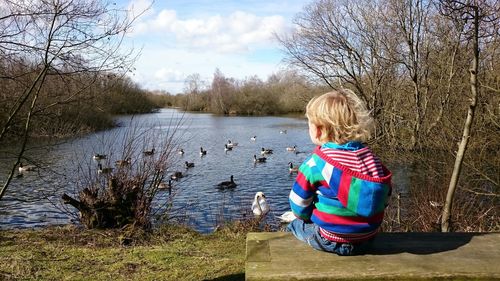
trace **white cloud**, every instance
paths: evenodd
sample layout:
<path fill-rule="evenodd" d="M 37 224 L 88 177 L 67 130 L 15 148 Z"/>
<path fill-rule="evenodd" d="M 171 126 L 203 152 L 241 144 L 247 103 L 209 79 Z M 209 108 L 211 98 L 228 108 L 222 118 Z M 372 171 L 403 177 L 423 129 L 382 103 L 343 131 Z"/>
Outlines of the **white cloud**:
<path fill-rule="evenodd" d="M 264 79 L 271 73 L 276 72 L 279 62 L 277 61 L 257 62 L 249 60 L 246 56 L 236 54 L 230 55 L 226 54 L 214 53 L 208 54 L 189 50 L 171 49 L 163 48 L 160 46 L 149 46 L 149 49 L 142 54 L 141 59 L 142 63 L 138 65 L 136 70 L 132 79 L 136 82 L 148 89 L 152 90 L 157 89 L 164 89 L 176 94 L 184 89 L 184 81 L 187 76 L 194 73 L 199 73 L 204 81 L 209 84 L 212 80 L 215 69 L 219 68 L 222 73 L 227 77 L 232 77 L 238 79 L 243 79 L 250 76 L 257 75 Z"/>
<path fill-rule="evenodd" d="M 163 30 L 169 30 L 172 25 L 176 23 L 177 17 L 176 12 L 173 10 L 162 10 L 155 19 L 154 19 L 150 21 L 152 29 Z"/>
<path fill-rule="evenodd" d="M 253 47 L 260 46 L 271 43 L 274 32 L 279 32 L 285 28 L 285 19 L 281 16 L 268 16 L 260 17 L 254 14 L 241 11 L 236 11 L 225 17 L 218 15 L 203 18 L 179 19 L 174 10 L 162 10 L 157 15 L 150 19 L 144 20 L 136 25 L 133 35 L 142 36 L 155 34 L 157 36 L 164 36 L 170 34 L 174 35 L 177 46 L 199 50 L 208 49 L 223 53 L 232 52 L 242 52 L 247 51 Z"/>
<path fill-rule="evenodd" d="M 185 78 L 185 76 L 183 72 L 177 70 L 164 68 L 159 68 L 154 74 L 154 78 L 160 80 L 172 82 L 178 82 L 182 81 L 183 82 Z"/>
<path fill-rule="evenodd" d="M 134 46 L 141 45 L 141 56 L 135 64 L 136 68 L 131 78 L 144 88 L 151 90 L 166 90 L 172 93 L 183 92 L 185 76 L 198 72 L 205 83 L 210 84 L 216 67 L 227 77 L 242 79 L 256 75 L 263 80 L 278 70 L 282 55 L 279 50 L 278 44 L 274 39 L 273 33 L 282 34 L 290 24 L 289 19 L 292 12 L 298 8 L 298 0 L 274 0 L 270 1 L 258 0 L 241 1 L 179 0 L 155 1 L 155 10 L 150 10 L 134 23 L 133 30 L 126 38 Z M 152 0 L 131 0 L 134 4 L 134 10 L 144 6 Z"/>

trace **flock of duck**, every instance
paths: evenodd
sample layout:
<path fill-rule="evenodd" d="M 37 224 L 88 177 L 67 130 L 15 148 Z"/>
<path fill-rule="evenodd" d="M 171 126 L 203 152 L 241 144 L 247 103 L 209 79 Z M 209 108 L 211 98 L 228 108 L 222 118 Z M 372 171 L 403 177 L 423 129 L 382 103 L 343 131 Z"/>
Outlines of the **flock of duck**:
<path fill-rule="evenodd" d="M 267 203 L 265 194 L 260 191 L 255 194 L 251 207 L 253 213 L 257 216 L 265 216 L 270 210 L 269 204 Z M 268 155 L 273 154 L 273 149 L 266 148 L 262 147 L 260 151 L 260 157 L 255 154 L 253 156 L 253 161 L 255 164 L 264 163 L 268 160 Z M 236 188 L 237 184 L 234 180 L 234 175 L 231 175 L 229 181 L 222 181 L 216 185 L 217 188 L 223 190 Z M 224 151 L 226 152 L 231 151 L 237 147 L 239 143 L 229 140 L 224 145 Z M 291 212 L 287 212 L 278 217 L 281 221 L 288 222 L 294 219 L 295 217 Z M 289 174 L 293 174 L 298 172 L 298 167 L 295 167 L 292 162 L 288 163 Z M 286 151 L 290 152 L 299 153 L 295 144 L 294 146 L 286 147 Z M 207 155 L 207 150 L 200 146 L 200 156 L 202 157 Z M 185 161 L 185 167 L 186 169 L 194 167 L 194 163 L 192 163 Z M 184 155 L 185 151 L 182 148 L 178 150 L 179 155 Z M 257 141 L 257 136 L 253 136 L 249 139 L 253 142 Z M 282 134 L 287 134 L 286 130 L 279 132 Z M 181 173 L 180 171 L 175 173 Z"/>
<path fill-rule="evenodd" d="M 256 216 L 262 216 L 267 214 L 270 209 L 263 192 L 256 192 L 251 209 Z M 102 175 L 111 174 L 115 168 L 112 167 L 105 167 L 100 163 L 108 158 L 106 154 L 102 154 L 96 153 L 91 158 L 97 162 L 97 171 L 98 175 Z M 181 171 L 174 171 L 168 178 L 168 183 L 160 182 L 157 187 L 159 189 L 168 189 L 170 194 L 172 187 L 172 181 L 177 181 L 185 176 Z M 268 160 L 268 155 L 273 154 L 273 149 L 261 147 L 259 158 L 256 153 L 253 156 L 253 160 L 255 164 L 264 163 Z M 232 174 L 229 181 L 223 181 L 215 185 L 217 188 L 223 190 L 236 188 L 238 184 L 234 181 L 234 177 Z M 114 161 L 115 167 L 118 168 L 124 168 L 132 166 L 132 160 L 129 156 L 128 158 Z M 24 172 L 33 171 L 37 168 L 33 165 L 24 165 L 20 162 L 18 169 L 18 176 L 22 176 Z M 225 152 L 231 151 L 238 146 L 238 143 L 228 140 L 224 147 Z M 294 218 L 290 213 L 286 213 L 279 217 L 283 221 L 289 221 Z M 289 162 L 289 174 L 298 173 L 298 168 L 294 166 L 292 162 Z M 152 156 L 155 154 L 155 149 L 142 151 L 145 157 Z M 286 147 L 286 151 L 296 153 L 300 153 L 295 145 L 290 147 Z M 196 163 L 185 161 L 184 164 L 186 170 L 194 167 Z M 207 155 L 207 150 L 200 146 L 200 156 L 202 157 Z M 178 150 L 178 155 L 184 155 L 185 151 L 182 148 Z M 257 136 L 253 136 L 249 139 L 255 143 Z M 281 130 L 280 134 L 286 134 L 287 130 Z"/>

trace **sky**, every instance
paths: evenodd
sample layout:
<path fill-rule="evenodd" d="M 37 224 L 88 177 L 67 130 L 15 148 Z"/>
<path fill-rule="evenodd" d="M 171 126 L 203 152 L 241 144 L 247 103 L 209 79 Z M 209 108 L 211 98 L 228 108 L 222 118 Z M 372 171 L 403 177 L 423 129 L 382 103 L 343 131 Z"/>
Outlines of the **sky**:
<path fill-rule="evenodd" d="M 285 67 L 283 50 L 273 35 L 287 33 L 292 27 L 292 18 L 302 10 L 307 1 L 302 0 L 157 0 L 122 0 L 121 4 L 129 9 L 132 15 L 138 15 L 149 7 L 135 22 L 125 41 L 126 45 L 140 51 L 140 56 L 134 65 L 135 69 L 130 75 L 133 81 L 148 90 L 162 90 L 175 94 L 183 91 L 185 78 L 192 74 L 199 74 L 203 81 L 210 83 L 217 68 L 227 77 L 242 79 L 256 75 L 263 80 Z"/>

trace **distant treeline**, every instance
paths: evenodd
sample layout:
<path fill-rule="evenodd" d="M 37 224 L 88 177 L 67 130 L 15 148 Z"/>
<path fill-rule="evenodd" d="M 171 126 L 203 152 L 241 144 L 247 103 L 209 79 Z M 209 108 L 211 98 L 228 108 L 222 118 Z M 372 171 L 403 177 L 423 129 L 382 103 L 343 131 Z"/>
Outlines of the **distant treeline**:
<path fill-rule="evenodd" d="M 244 116 L 251 115 L 276 115 L 292 113 L 303 113 L 307 102 L 315 95 L 330 90 L 326 87 L 312 83 L 302 76 L 293 71 L 284 71 L 271 75 L 265 82 L 256 76 L 254 76 L 243 80 L 227 77 L 217 69 L 214 74 L 213 80 L 209 86 L 204 86 L 198 74 L 190 75 L 186 81 L 186 88 L 184 94 L 174 95 L 164 93 L 158 98 L 163 106 L 175 106 L 187 111 L 191 111 L 208 112 L 221 115 L 240 115 Z"/>
<path fill-rule="evenodd" d="M 129 78 L 111 73 L 83 73 L 59 75 L 55 73 L 49 73 L 45 79 L 43 86 L 39 88 L 39 96 L 36 104 L 30 114 L 30 136 L 35 137 L 63 137 L 82 134 L 114 126 L 112 116 L 118 114 L 130 114 L 147 113 L 153 111 L 159 107 L 149 98 L 150 94 L 134 83 Z M 34 80 L 38 70 L 34 67 L 30 69 L 16 65 L 0 62 L 0 72 L 4 78 L 0 78 L 0 129 L 4 127 L 13 110 L 25 94 L 26 89 L 25 85 Z M 31 103 L 25 103 L 10 123 L 5 141 L 17 141 L 24 133 L 27 119 L 30 109 Z M 8 77 L 17 77 L 12 80 Z"/>

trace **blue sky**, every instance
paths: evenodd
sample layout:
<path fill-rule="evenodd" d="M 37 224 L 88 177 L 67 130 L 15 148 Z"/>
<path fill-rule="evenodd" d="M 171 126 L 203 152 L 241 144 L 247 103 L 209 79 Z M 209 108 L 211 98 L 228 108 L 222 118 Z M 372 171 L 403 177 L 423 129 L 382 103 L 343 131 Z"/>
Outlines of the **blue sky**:
<path fill-rule="evenodd" d="M 256 75 L 264 80 L 271 74 L 284 67 L 282 62 L 283 54 L 273 35 L 274 31 L 279 34 L 290 30 L 292 18 L 309 2 L 298 0 L 244 0 L 236 1 L 214 0 L 152 0 L 122 0 L 121 4 L 136 14 L 153 4 L 137 21 L 131 33 L 127 36 L 126 45 L 141 51 L 141 55 L 135 65 L 135 69 L 131 76 L 133 80 L 145 89 L 154 90 L 164 90 L 175 94 L 183 90 L 185 77 L 191 74 L 198 73 L 205 82 L 210 83 L 215 69 L 219 68 L 225 76 L 240 79 Z"/>

